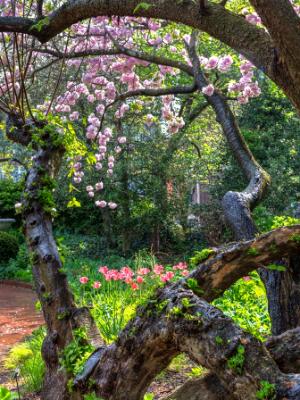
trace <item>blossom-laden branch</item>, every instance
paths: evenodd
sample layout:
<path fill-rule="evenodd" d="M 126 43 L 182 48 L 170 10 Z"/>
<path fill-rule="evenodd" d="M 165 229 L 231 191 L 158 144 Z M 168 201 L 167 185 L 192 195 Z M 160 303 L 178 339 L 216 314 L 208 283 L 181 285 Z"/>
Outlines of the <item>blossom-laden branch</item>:
<path fill-rule="evenodd" d="M 189 45 L 187 42 L 187 47 L 193 66 L 195 79 L 199 88 L 205 95 L 208 102 L 214 110 L 218 121 L 222 128 L 223 132 L 232 151 L 240 166 L 249 182 L 247 188 L 242 192 L 227 192 L 223 199 L 223 208 L 227 221 L 232 228 L 237 239 L 251 239 L 255 234 L 256 230 L 251 217 L 251 209 L 262 199 L 265 194 L 270 182 L 270 178 L 266 171 L 258 164 L 246 143 L 241 133 L 234 116 L 227 102 L 221 93 L 212 87 L 209 83 L 201 68 L 200 61 L 197 52 L 197 35 L 195 31 Z"/>

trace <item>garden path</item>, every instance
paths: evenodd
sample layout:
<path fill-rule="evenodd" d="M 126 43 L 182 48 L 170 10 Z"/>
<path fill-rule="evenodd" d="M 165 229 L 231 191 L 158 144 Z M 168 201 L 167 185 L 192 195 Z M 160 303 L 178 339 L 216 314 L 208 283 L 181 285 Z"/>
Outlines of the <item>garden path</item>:
<path fill-rule="evenodd" d="M 0 385 L 5 377 L 1 377 L 2 373 L 4 369 L 2 363 L 4 357 L 12 346 L 19 342 L 32 332 L 36 328 L 43 324 L 43 316 L 35 310 L 36 297 L 29 285 L 15 282 L 0 282 Z"/>

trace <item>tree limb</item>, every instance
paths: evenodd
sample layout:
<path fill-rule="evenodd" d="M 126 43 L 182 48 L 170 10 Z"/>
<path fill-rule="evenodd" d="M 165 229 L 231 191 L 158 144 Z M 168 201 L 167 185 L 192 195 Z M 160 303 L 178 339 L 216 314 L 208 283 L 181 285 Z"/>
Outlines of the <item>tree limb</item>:
<path fill-rule="evenodd" d="M 221 94 L 216 88 L 212 96 L 205 96 L 208 102 L 214 110 L 218 121 L 221 126 L 228 143 L 245 176 L 250 181 L 245 190 L 241 192 L 227 192 L 222 201 L 222 204 L 226 219 L 234 232 L 236 239 L 252 239 L 256 232 L 256 229 L 252 221 L 251 215 L 251 211 L 256 204 L 263 198 L 270 183 L 270 178 L 266 171 L 258 164 L 246 143 L 241 133 L 235 118 L 227 102 Z M 199 58 L 196 49 L 196 32 L 194 32 L 190 44 L 187 44 L 188 52 L 193 66 L 195 79 L 200 90 L 209 84 L 202 70 Z"/>
<path fill-rule="evenodd" d="M 19 164 L 21 166 L 27 171 L 27 167 L 24 163 L 19 160 L 15 158 L 1 158 L 0 161 L 0 163 L 4 163 L 6 162 Z"/>
<path fill-rule="evenodd" d="M 37 0 L 37 17 L 40 18 L 38 19 L 43 18 L 43 6 L 44 0 Z"/>
<path fill-rule="evenodd" d="M 154 377 L 167 366 L 171 359 L 178 353 L 185 353 L 200 365 L 217 372 L 218 377 L 234 399 L 241 399 L 252 400 L 259 389 L 261 380 L 265 380 L 276 385 L 278 398 L 296 399 L 295 394 L 300 395 L 300 375 L 286 375 L 282 374 L 265 348 L 262 343 L 245 333 L 235 325 L 218 310 L 196 296 L 181 280 L 158 291 L 156 298 L 151 300 L 146 306 L 140 308 L 135 319 L 131 321 L 120 335 L 116 343 L 101 350 L 98 354 L 99 358 L 98 365 L 93 371 L 90 377 L 95 383 L 94 387 L 98 396 L 108 399 L 121 400 L 140 400 Z M 236 369 L 228 362 L 237 352 L 240 347 L 244 353 L 243 362 Z"/>

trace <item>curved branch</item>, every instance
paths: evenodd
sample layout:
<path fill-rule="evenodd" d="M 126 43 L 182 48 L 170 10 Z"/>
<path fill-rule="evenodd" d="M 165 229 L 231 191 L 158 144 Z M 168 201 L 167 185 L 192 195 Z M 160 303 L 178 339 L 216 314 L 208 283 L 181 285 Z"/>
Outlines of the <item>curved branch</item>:
<path fill-rule="evenodd" d="M 281 257 L 299 252 L 300 246 L 299 238 L 300 232 L 300 225 L 291 227 L 281 228 L 248 242 L 233 244 L 229 248 L 221 250 L 200 265 L 191 275 L 161 289 L 155 295 L 147 304 L 138 311 L 136 318 L 130 322 L 114 344 L 100 349 L 90 359 L 84 372 L 75 381 L 76 385 L 83 388 L 91 376 L 96 383 L 95 389 L 101 397 L 117 400 L 139 400 L 154 377 L 167 366 L 171 359 L 180 352 L 185 352 L 194 360 L 207 368 L 215 371 L 225 388 L 231 393 L 236 393 L 240 384 L 245 388 L 245 399 L 252 399 L 262 378 L 278 385 L 278 392 L 288 399 L 294 399 L 285 384 L 295 382 L 293 389 L 299 395 L 299 376 L 285 376 L 280 372 L 270 355 L 261 343 L 244 333 L 219 311 L 198 298 L 198 294 L 208 302 L 217 297 L 236 280 L 263 264 L 267 264 Z M 229 371 L 226 361 L 235 354 L 237 347 L 241 343 L 245 348 L 245 361 L 241 378 L 233 371 Z M 281 367 L 283 349 L 270 341 L 267 347 Z M 290 337 L 298 344 L 299 332 L 290 332 Z M 276 340 L 281 346 L 286 337 Z M 192 278 L 198 283 L 191 285 Z M 290 371 L 290 366 L 284 369 Z"/>
<path fill-rule="evenodd" d="M 262 19 L 263 24 L 268 30 L 277 46 L 279 52 L 293 59 L 293 62 L 299 62 L 300 58 L 299 48 L 300 36 L 300 20 L 293 8 L 292 2 L 288 0 L 250 0 L 250 2 L 254 7 Z"/>
<path fill-rule="evenodd" d="M 98 354 L 98 364 L 90 376 L 97 394 L 105 399 L 124 400 L 140 400 L 154 377 L 165 368 L 173 357 L 180 353 L 185 353 L 197 363 L 215 371 L 224 386 L 235 400 L 242 398 L 246 400 L 253 399 L 260 386 L 260 382 L 264 380 L 275 385 L 278 398 L 295 399 L 300 393 L 300 375 L 283 375 L 265 348 L 262 343 L 245 333 L 235 325 L 218 310 L 199 298 L 181 282 L 177 282 L 162 289 L 157 293 L 157 297 L 139 310 L 135 319 L 131 321 L 120 335 L 116 343 L 100 350 Z M 243 352 L 243 362 L 235 366 L 229 362 L 237 353 L 240 348 Z M 79 382 L 84 385 L 83 381 Z"/>
<path fill-rule="evenodd" d="M 255 206 L 264 196 L 270 183 L 270 178 L 266 171 L 258 164 L 246 143 L 241 133 L 235 118 L 227 102 L 216 89 L 212 96 L 206 96 L 207 100 L 214 110 L 216 114 L 217 120 L 220 124 L 229 145 L 235 157 L 249 182 L 248 186 L 241 192 L 228 192 L 224 197 L 222 203 L 225 216 L 235 235 L 236 239 L 252 239 L 257 231 L 251 217 L 251 211 Z M 194 75 L 199 89 L 203 89 L 209 83 L 201 69 L 201 65 L 196 50 L 196 35 L 192 39 L 191 44 L 187 46 L 194 70 Z"/>

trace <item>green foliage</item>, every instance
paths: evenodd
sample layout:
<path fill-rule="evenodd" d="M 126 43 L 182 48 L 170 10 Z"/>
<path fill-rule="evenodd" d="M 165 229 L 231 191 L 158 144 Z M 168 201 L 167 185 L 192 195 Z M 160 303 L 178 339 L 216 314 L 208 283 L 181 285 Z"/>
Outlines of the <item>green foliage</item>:
<path fill-rule="evenodd" d="M 38 20 L 38 22 L 32 25 L 29 30 L 38 30 L 36 31 L 41 32 L 43 28 L 47 26 L 49 23 L 50 22 L 49 17 L 44 17 L 46 18 L 41 18 L 43 19 Z"/>
<path fill-rule="evenodd" d="M 208 259 L 211 255 L 215 253 L 215 251 L 211 249 L 207 248 L 200 251 L 196 251 L 193 256 L 194 257 L 191 257 L 189 261 L 192 266 L 195 267 L 199 265 L 201 263 Z"/>
<path fill-rule="evenodd" d="M 276 397 L 276 388 L 275 384 L 272 384 L 267 381 L 261 381 L 260 384 L 260 389 L 256 394 L 256 398 L 259 400 L 274 400 Z"/>
<path fill-rule="evenodd" d="M 259 251 L 255 248 L 251 247 L 247 250 L 247 254 L 250 256 L 255 256 L 259 255 Z"/>
<path fill-rule="evenodd" d="M 134 12 L 134 14 L 138 12 L 140 10 L 146 10 L 146 11 L 152 7 L 152 4 L 145 2 L 140 2 L 135 8 L 133 12 Z"/>
<path fill-rule="evenodd" d="M 239 375 L 241 375 L 243 370 L 243 367 L 245 359 L 245 350 L 244 346 L 240 345 L 239 345 L 236 350 L 236 354 L 227 360 L 227 364 L 229 368 Z"/>
<path fill-rule="evenodd" d="M 273 219 L 271 229 L 276 229 L 285 226 L 290 226 L 298 224 L 300 224 L 300 219 L 288 216 L 275 216 Z"/>
<path fill-rule="evenodd" d="M 152 393 L 146 393 L 144 396 L 143 400 L 154 400 L 154 394 Z"/>
<path fill-rule="evenodd" d="M 19 250 L 15 259 L 10 259 L 6 265 L 2 266 L 0 264 L 0 279 L 14 279 L 29 282 L 33 279 L 32 278 L 31 263 L 26 243 L 22 243 L 19 248 Z"/>
<path fill-rule="evenodd" d="M 202 376 L 204 371 L 203 367 L 199 366 L 197 367 L 193 367 L 189 373 L 188 374 L 189 377 L 193 378 Z"/>
<path fill-rule="evenodd" d="M 120 331 L 124 328 L 127 323 L 134 315 L 138 304 L 136 299 L 132 298 L 132 290 L 129 288 L 121 288 L 118 290 L 110 290 L 95 294 L 93 297 L 93 303 L 92 314 L 100 331 L 102 336 L 107 343 L 113 342 L 117 337 Z"/>
<path fill-rule="evenodd" d="M 78 374 L 81 370 L 84 364 L 94 349 L 92 345 L 88 343 L 88 340 L 86 330 L 83 328 L 78 328 L 73 331 L 74 338 L 64 349 L 62 354 L 60 358 L 60 363 L 66 370 L 66 371 L 70 373 L 74 376 Z"/>
<path fill-rule="evenodd" d="M 194 293 L 199 295 L 200 297 L 204 292 L 199 285 L 197 280 L 193 278 L 189 278 L 188 280 L 187 278 L 187 284 L 188 288 L 194 292 Z"/>
<path fill-rule="evenodd" d="M 10 391 L 4 387 L 0 387 L 0 400 L 17 400 L 18 398 L 18 397 L 17 393 L 14 393 Z"/>
<path fill-rule="evenodd" d="M 84 395 L 84 400 L 103 400 L 102 398 L 98 397 L 97 397 L 95 393 L 91 393 Z"/>
<path fill-rule="evenodd" d="M 79 201 L 74 197 L 67 203 L 67 207 L 70 208 L 81 207 L 81 205 L 80 201 Z"/>
<path fill-rule="evenodd" d="M 8 261 L 9 259 L 14 258 L 16 257 L 19 249 L 19 246 L 18 241 L 15 236 L 9 233 L 0 231 L 0 263 L 4 263 Z"/>
<path fill-rule="evenodd" d="M 15 182 L 10 179 L 2 179 L 0 187 L 0 207 L 1 213 L 0 218 L 16 218 L 15 205 L 20 199 L 23 187 L 23 182 Z"/>
<path fill-rule="evenodd" d="M 222 337 L 218 336 L 216 336 L 215 340 L 216 344 L 221 345 L 224 343 L 224 339 L 223 341 Z"/>
<path fill-rule="evenodd" d="M 44 362 L 41 355 L 41 349 L 42 343 L 45 337 L 45 332 L 43 328 L 39 328 L 23 343 L 18 344 L 11 349 L 6 359 L 4 364 L 7 369 L 14 370 L 18 368 L 20 372 L 20 375 L 24 382 L 24 388 L 25 392 L 37 392 L 41 390 L 45 369 Z"/>
<path fill-rule="evenodd" d="M 273 264 L 269 264 L 268 266 L 267 264 L 267 269 L 281 272 L 285 272 L 286 271 L 286 267 L 281 265 Z"/>
<path fill-rule="evenodd" d="M 224 292 L 223 296 L 217 299 L 213 303 L 214 305 L 221 309 L 223 313 L 233 319 L 236 324 L 262 341 L 271 333 L 271 324 L 268 310 L 268 306 L 265 288 L 259 276 L 255 271 L 249 275 L 251 276 L 239 280 L 227 290 Z"/>
<path fill-rule="evenodd" d="M 291 240 L 297 243 L 298 245 L 300 242 L 300 235 L 298 234 L 294 234 L 291 236 Z"/>

